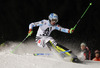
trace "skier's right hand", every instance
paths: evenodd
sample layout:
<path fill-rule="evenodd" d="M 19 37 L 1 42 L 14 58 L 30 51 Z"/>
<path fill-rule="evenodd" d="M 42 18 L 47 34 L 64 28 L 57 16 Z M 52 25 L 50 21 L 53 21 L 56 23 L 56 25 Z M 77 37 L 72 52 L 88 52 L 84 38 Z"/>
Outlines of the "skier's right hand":
<path fill-rule="evenodd" d="M 69 31 L 70 35 L 71 34 L 74 32 L 75 28 L 71 28 Z"/>
<path fill-rule="evenodd" d="M 28 36 L 31 36 L 33 32 L 32 29 L 29 29 L 28 34 Z"/>

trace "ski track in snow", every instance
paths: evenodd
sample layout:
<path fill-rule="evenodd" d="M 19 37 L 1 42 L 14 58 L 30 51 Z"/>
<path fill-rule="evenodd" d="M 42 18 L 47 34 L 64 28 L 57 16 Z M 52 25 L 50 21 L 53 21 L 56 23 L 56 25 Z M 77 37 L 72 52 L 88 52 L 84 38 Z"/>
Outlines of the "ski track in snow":
<path fill-rule="evenodd" d="M 84 61 L 84 63 L 82 64 L 75 63 L 69 62 L 67 62 L 63 60 L 53 51 L 49 51 L 49 49 L 47 48 L 41 48 L 36 45 L 37 44 L 32 41 L 28 41 L 30 42 L 26 42 L 22 44 L 16 49 L 14 53 L 11 53 L 11 51 L 21 42 L 10 42 L 6 44 L 7 45 L 1 48 L 0 49 L 0 68 L 100 68 L 100 62 L 92 61 Z M 52 55 L 44 56 L 34 56 L 33 53 L 49 53 Z"/>

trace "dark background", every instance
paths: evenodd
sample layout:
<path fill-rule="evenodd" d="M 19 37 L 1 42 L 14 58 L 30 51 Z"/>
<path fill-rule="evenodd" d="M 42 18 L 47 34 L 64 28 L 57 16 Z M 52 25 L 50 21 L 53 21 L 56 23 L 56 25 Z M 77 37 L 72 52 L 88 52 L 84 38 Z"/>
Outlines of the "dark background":
<path fill-rule="evenodd" d="M 76 29 L 73 34 L 66 34 L 61 32 L 55 31 L 55 32 L 53 31 L 51 35 L 56 39 L 63 41 L 67 41 L 68 40 L 73 42 L 75 41 L 86 42 L 89 47 L 91 50 L 100 49 L 100 44 L 99 40 L 100 34 L 100 15 L 100 0 L 0 0 L 0 43 L 8 41 L 22 41 L 26 36 L 28 32 L 28 27 L 31 22 L 39 21 L 43 19 L 48 19 L 48 15 L 53 12 L 59 15 L 59 20 L 58 24 L 66 28 L 70 28 L 74 26 L 91 1 L 93 4 L 89 9 L 86 14 L 82 19 L 78 25 Z M 34 28 L 34 32 L 32 36 L 35 37 L 35 36 L 37 29 L 38 28 Z"/>

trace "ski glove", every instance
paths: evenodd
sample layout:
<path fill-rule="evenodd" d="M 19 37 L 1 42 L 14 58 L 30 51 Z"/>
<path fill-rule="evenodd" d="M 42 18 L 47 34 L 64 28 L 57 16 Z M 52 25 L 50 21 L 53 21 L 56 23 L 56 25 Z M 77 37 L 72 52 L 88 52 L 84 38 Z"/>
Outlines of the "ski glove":
<path fill-rule="evenodd" d="M 70 35 L 71 34 L 74 32 L 75 28 L 71 28 L 69 31 Z"/>
<path fill-rule="evenodd" d="M 31 36 L 33 32 L 32 29 L 29 29 L 28 36 Z"/>

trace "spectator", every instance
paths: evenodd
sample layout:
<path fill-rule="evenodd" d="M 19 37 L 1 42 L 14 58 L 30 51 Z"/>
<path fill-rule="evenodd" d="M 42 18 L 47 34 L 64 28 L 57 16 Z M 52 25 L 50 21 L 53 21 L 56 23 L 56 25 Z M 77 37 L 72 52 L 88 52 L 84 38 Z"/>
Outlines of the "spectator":
<path fill-rule="evenodd" d="M 95 50 L 95 58 L 91 59 L 94 61 L 100 61 L 100 51 L 99 50 Z"/>
<path fill-rule="evenodd" d="M 86 45 L 85 43 L 81 43 L 80 47 L 81 45 L 81 49 L 84 55 L 86 61 L 87 60 L 91 60 L 91 53 L 89 49 Z"/>

